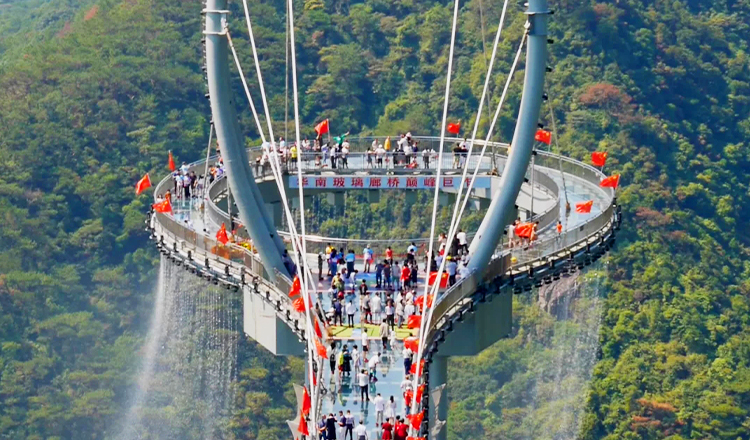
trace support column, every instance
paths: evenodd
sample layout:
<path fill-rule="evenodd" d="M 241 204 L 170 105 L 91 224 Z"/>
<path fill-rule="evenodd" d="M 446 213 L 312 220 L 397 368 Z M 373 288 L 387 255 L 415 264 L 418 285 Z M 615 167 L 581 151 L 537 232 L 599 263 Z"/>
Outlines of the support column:
<path fill-rule="evenodd" d="M 528 20 L 526 27 L 528 32 L 525 75 L 523 92 L 516 126 L 512 142 L 512 150 L 500 180 L 499 187 L 470 247 L 468 269 L 483 272 L 487 267 L 494 252 L 502 237 L 503 231 L 511 219 L 511 212 L 525 177 L 531 156 L 541 106 L 547 57 L 547 20 L 550 13 L 546 0 L 529 0 L 526 13 Z"/>
<path fill-rule="evenodd" d="M 447 440 L 447 424 L 441 428 L 436 436 L 431 435 L 438 421 L 447 421 L 448 411 L 448 385 L 443 390 L 437 408 L 429 408 L 429 435 L 430 440 Z M 428 368 L 429 374 L 429 393 L 430 395 L 443 384 L 447 384 L 447 357 L 435 355 L 432 358 Z M 430 405 L 434 404 L 431 398 Z"/>
<path fill-rule="evenodd" d="M 275 281 L 275 269 L 283 273 L 287 273 L 281 259 L 283 243 L 278 236 L 269 216 L 264 212 L 262 199 L 249 164 L 242 133 L 237 120 L 234 97 L 230 82 L 228 40 L 225 33 L 227 10 L 227 0 L 207 0 L 205 13 L 205 29 L 206 69 L 211 107 L 217 140 L 227 171 L 227 181 L 235 200 L 239 217 L 252 239 L 270 278 Z"/>

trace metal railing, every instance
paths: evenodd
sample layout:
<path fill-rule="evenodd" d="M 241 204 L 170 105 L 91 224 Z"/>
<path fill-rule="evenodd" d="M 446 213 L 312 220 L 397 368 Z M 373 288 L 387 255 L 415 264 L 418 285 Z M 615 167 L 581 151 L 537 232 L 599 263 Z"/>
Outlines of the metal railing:
<path fill-rule="evenodd" d="M 382 255 L 385 251 L 386 246 L 405 249 L 409 244 L 414 243 L 420 247 L 425 246 L 430 239 L 422 237 L 394 239 L 356 239 L 336 237 L 329 237 L 312 234 L 306 236 L 306 243 L 310 249 L 331 244 L 349 249 L 360 250 L 369 244 L 377 255 Z M 539 229 L 542 230 L 553 224 L 559 217 L 560 189 L 556 182 L 544 172 L 534 169 L 532 180 L 531 169 L 528 174 L 529 181 L 534 181 L 536 190 L 556 197 L 556 203 L 532 217 L 529 221 L 539 221 Z M 216 200 L 224 195 L 226 188 L 226 179 L 222 177 L 213 182 L 209 190 L 209 195 L 206 205 L 206 211 L 210 220 L 217 226 L 222 223 L 231 224 L 229 217 L 226 211 L 220 209 L 216 204 Z M 257 180 L 267 180 L 270 176 L 270 170 L 265 170 L 265 174 L 261 173 Z M 496 156 L 496 163 L 504 167 L 506 156 Z M 292 238 L 288 232 L 279 230 L 278 232 L 287 242 Z M 504 237 L 502 243 L 499 244 L 499 248 L 508 247 L 508 237 Z M 411 173 L 420 173 L 425 170 L 415 169 Z M 235 224 L 240 223 L 238 218 L 234 216 Z M 474 237 L 474 233 L 466 235 L 470 239 Z M 489 163 L 490 158 L 485 157 L 484 161 Z M 352 168 L 346 171 L 351 172 Z"/>

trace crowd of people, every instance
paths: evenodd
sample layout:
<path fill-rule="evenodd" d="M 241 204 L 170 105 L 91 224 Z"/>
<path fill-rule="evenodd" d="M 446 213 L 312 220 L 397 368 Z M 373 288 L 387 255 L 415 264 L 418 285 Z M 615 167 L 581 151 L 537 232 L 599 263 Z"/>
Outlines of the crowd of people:
<path fill-rule="evenodd" d="M 255 159 L 255 170 L 257 175 L 264 175 L 270 172 L 271 160 L 278 160 L 284 170 L 295 170 L 298 158 L 314 168 L 349 169 L 349 160 L 352 148 L 347 138 L 348 132 L 324 142 L 321 136 L 311 141 L 306 137 L 301 143 L 301 149 L 294 143 L 288 144 L 282 136 L 275 144 L 266 143 Z M 375 139 L 364 153 L 366 168 L 392 168 L 396 167 L 413 168 L 419 168 L 421 160 L 421 167 L 425 169 L 431 168 L 434 164 L 438 154 L 432 147 L 421 148 L 417 140 L 412 137 L 411 133 L 400 134 L 397 141 L 393 142 L 389 136 L 383 140 Z M 463 168 L 468 155 L 467 138 L 461 142 L 457 142 L 452 149 L 453 157 L 452 168 Z"/>

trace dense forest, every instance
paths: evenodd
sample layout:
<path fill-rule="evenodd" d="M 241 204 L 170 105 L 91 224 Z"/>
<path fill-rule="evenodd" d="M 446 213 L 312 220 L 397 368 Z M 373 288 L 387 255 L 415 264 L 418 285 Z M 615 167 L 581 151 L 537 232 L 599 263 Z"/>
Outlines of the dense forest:
<path fill-rule="evenodd" d="M 134 197 L 132 184 L 147 171 L 154 177 L 166 173 L 166 150 L 187 161 L 201 156 L 208 137 L 209 112 L 201 69 L 201 3 L 173 0 L 0 0 L 0 362 L 0 437 L 11 439 L 113 439 L 139 368 L 138 360 L 152 306 L 158 258 L 142 228 L 149 197 Z M 550 68 L 542 123 L 554 109 L 563 153 L 583 159 L 593 150 L 609 151 L 608 171 L 623 174 L 618 198 L 627 218 L 605 272 L 598 356 L 583 404 L 584 415 L 576 437 L 583 439 L 738 439 L 750 433 L 750 235 L 750 187 L 744 174 L 750 167 L 750 64 L 748 57 L 750 1 L 617 1 L 558 0 L 552 3 Z M 301 0 L 295 2 L 301 120 L 309 136 L 316 121 L 328 116 L 335 132 L 390 134 L 408 130 L 415 134 L 438 134 L 445 86 L 452 3 L 429 0 Z M 453 379 L 464 379 L 454 392 L 451 415 L 451 438 L 521 439 L 526 418 L 555 417 L 555 412 L 535 412 L 513 395 L 545 349 L 545 330 L 556 324 L 528 298 L 518 298 L 514 338 L 502 341 L 477 358 L 456 360 L 450 368 Z M 283 419 L 292 416 L 290 381 L 299 375 L 299 359 L 274 359 L 250 342 L 244 342 L 239 371 L 238 409 L 227 436 L 248 439 L 287 438 Z M 471 0 L 461 4 L 449 116 L 471 125 L 481 92 L 487 59 L 502 3 Z M 275 127 L 284 131 L 284 0 L 249 1 Z M 525 17 L 512 1 L 492 82 L 492 102 L 497 102 L 519 40 Z M 230 27 L 246 71 L 251 72 L 252 58 L 242 21 L 241 4 L 232 1 Z M 501 117 L 497 139 L 507 140 L 512 134 L 523 72 L 518 71 Z M 259 137 L 244 107 L 240 117 L 250 144 Z"/>

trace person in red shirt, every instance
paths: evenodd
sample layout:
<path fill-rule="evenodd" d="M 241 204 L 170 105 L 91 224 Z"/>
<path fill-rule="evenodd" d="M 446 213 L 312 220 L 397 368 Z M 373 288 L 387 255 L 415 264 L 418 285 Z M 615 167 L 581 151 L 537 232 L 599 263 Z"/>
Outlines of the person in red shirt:
<path fill-rule="evenodd" d="M 386 259 L 391 266 L 393 263 L 393 252 L 390 246 L 388 246 L 385 252 L 386 258 Z"/>
<path fill-rule="evenodd" d="M 393 439 L 392 434 L 393 426 L 390 422 L 391 419 L 387 419 L 382 425 L 382 435 L 381 439 L 384 440 L 391 440 Z"/>
<path fill-rule="evenodd" d="M 406 440 L 408 433 L 408 426 L 404 423 L 397 417 L 394 428 L 394 432 L 393 439 L 396 440 Z"/>
<path fill-rule="evenodd" d="M 401 281 L 403 286 L 405 287 L 409 287 L 410 285 L 410 281 L 411 275 L 410 270 L 405 261 L 402 269 L 401 272 Z"/>

